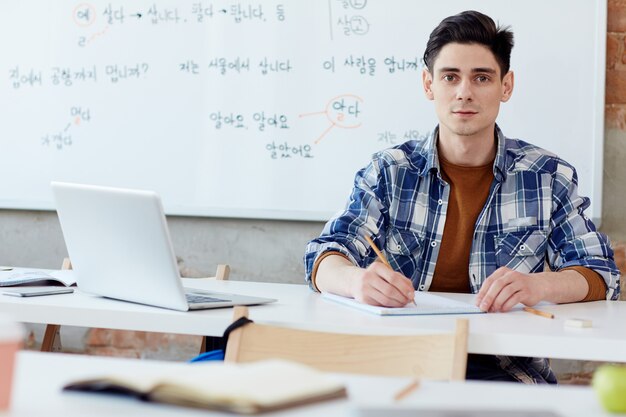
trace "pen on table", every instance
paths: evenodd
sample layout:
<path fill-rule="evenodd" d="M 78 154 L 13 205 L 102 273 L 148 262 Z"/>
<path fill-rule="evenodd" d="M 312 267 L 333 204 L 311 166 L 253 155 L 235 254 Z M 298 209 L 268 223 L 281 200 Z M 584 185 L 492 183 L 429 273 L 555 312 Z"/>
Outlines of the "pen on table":
<path fill-rule="evenodd" d="M 407 396 L 412 392 L 419 387 L 419 380 L 415 379 L 410 383 L 406 386 L 404 387 L 394 395 L 394 399 L 395 401 L 399 401 Z"/>
<path fill-rule="evenodd" d="M 382 262 L 388 267 L 393 270 L 393 269 L 384 255 L 379 249 L 374 242 L 369 236 L 365 235 L 365 238 L 372 248 L 377 255 L 380 261 Z M 411 303 L 417 306 L 415 300 L 411 300 L 413 301 Z"/>
<path fill-rule="evenodd" d="M 554 314 L 547 312 L 539 310 L 529 307 L 525 307 L 522 309 L 526 312 L 540 316 L 547 318 L 552 319 L 554 318 Z"/>

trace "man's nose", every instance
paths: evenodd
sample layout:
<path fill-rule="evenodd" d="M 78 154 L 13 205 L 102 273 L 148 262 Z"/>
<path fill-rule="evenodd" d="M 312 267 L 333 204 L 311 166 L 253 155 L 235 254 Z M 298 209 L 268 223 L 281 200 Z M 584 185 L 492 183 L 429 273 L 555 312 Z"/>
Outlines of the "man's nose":
<path fill-rule="evenodd" d="M 473 98 L 472 88 L 470 80 L 463 80 L 458 84 L 457 89 L 457 100 L 466 101 L 471 101 Z"/>

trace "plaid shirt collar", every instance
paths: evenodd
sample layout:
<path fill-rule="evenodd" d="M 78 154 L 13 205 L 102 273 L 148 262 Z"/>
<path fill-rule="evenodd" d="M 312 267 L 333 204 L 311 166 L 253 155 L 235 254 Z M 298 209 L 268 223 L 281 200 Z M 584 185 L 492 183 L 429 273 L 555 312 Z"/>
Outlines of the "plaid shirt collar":
<path fill-rule="evenodd" d="M 420 176 L 425 176 L 431 171 L 436 172 L 438 177 L 441 178 L 437 144 L 439 136 L 439 125 L 429 135 L 427 139 L 423 143 L 423 147 L 417 150 L 416 155 L 425 156 L 425 163 L 419 173 Z M 514 165 L 515 161 L 510 158 L 507 160 L 505 145 L 506 140 L 501 130 L 496 123 L 495 128 L 495 138 L 497 141 L 497 147 L 496 156 L 494 162 L 493 171 L 496 181 L 500 182 L 504 180 L 506 171 Z"/>

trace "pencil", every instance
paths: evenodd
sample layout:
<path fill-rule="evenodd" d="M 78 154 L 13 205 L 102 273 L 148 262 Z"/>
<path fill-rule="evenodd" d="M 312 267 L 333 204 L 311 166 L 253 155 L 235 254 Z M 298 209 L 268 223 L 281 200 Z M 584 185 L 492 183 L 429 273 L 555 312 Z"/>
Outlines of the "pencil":
<path fill-rule="evenodd" d="M 384 255 L 379 249 L 374 242 L 369 236 L 365 235 L 365 238 L 368 242 L 381 261 L 387 266 L 391 269 L 393 269 Z"/>
<path fill-rule="evenodd" d="M 419 380 L 415 379 L 410 383 L 399 391 L 394 395 L 394 399 L 395 401 L 399 401 L 406 397 L 407 396 L 412 392 L 419 387 Z"/>
<path fill-rule="evenodd" d="M 379 249 L 374 242 L 369 236 L 365 235 L 365 238 L 372 248 L 377 255 L 379 259 L 380 260 L 388 267 L 393 270 L 393 269 L 388 261 L 384 255 Z M 416 302 L 413 299 L 412 304 L 417 307 L 417 306 Z"/>
<path fill-rule="evenodd" d="M 529 307 L 524 307 L 523 310 L 529 313 L 537 315 L 543 317 L 551 319 L 554 319 L 554 314 L 548 312 L 542 311 Z"/>

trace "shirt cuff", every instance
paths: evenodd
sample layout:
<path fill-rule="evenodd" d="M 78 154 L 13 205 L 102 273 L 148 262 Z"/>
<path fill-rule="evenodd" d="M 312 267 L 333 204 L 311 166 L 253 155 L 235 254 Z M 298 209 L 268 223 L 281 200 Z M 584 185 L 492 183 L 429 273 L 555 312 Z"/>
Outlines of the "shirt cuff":
<path fill-rule="evenodd" d="M 340 256 L 352 263 L 348 257 L 344 254 L 338 251 L 331 250 L 323 253 L 315 260 L 312 270 L 311 275 L 311 281 L 313 289 L 318 292 L 322 292 L 318 288 L 316 284 L 316 276 L 318 268 L 322 260 L 329 256 L 333 255 Z"/>
<path fill-rule="evenodd" d="M 588 284 L 589 289 L 587 294 L 581 302 L 605 300 L 607 288 L 605 281 L 600 274 L 589 268 L 581 266 L 573 266 L 562 269 L 561 271 L 569 270 L 573 270 L 579 273 L 584 277 Z"/>

